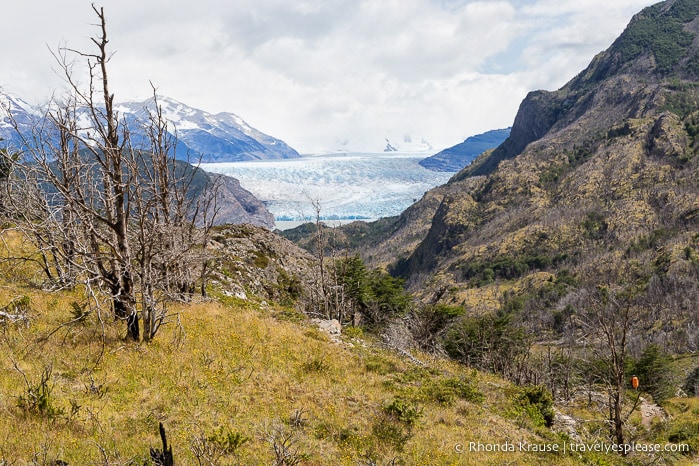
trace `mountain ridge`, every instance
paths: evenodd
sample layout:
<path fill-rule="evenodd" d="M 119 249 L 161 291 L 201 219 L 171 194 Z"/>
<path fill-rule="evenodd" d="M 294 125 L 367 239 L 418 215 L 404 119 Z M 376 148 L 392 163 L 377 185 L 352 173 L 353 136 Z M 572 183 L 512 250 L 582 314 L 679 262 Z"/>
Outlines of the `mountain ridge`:
<path fill-rule="evenodd" d="M 465 306 L 475 316 L 487 312 L 512 313 L 512 318 L 539 338 L 560 338 L 564 328 L 575 328 L 575 315 L 586 308 L 573 297 L 596 292 L 601 286 L 633 294 L 643 330 L 631 343 L 632 352 L 653 341 L 672 353 L 699 349 L 699 332 L 682 330 L 682 325 L 699 320 L 698 311 L 688 302 L 699 302 L 699 165 L 699 107 L 699 74 L 692 64 L 699 55 L 699 1 L 677 0 L 657 4 L 640 12 L 610 48 L 596 56 L 588 67 L 557 91 L 532 91 L 522 102 L 508 138 L 492 152 L 483 154 L 446 184 L 431 191 L 399 217 L 384 222 L 376 235 L 365 235 L 354 250 L 371 263 L 386 267 L 394 274 L 406 278 L 409 287 L 423 302 Z M 668 59 L 657 46 L 686 33 L 692 35 L 692 42 Z M 576 284 L 551 297 L 550 285 L 560 277 L 569 277 Z M 663 37 L 647 38 L 642 32 L 663 30 Z M 638 53 L 625 52 L 628 42 L 640 44 Z M 660 320 L 668 324 L 661 329 L 656 324 Z"/>
<path fill-rule="evenodd" d="M 421 161 L 420 165 L 431 170 L 437 171 L 458 172 L 467 166 L 481 154 L 486 151 L 498 147 L 509 135 L 512 128 L 506 128 L 487 131 L 487 132 L 468 137 L 463 142 L 443 150 Z"/>
<path fill-rule="evenodd" d="M 229 162 L 249 160 L 280 159 L 301 157 L 299 153 L 281 140 L 266 134 L 252 127 L 239 116 L 228 112 L 222 112 L 215 114 L 191 107 L 168 97 L 159 96 L 150 98 L 140 102 L 128 101 L 115 104 L 119 119 L 125 122 L 132 131 L 132 137 L 137 141 L 147 137 L 138 130 L 149 122 L 149 112 L 155 112 L 155 101 L 161 107 L 164 117 L 168 122 L 168 131 L 176 140 L 176 155 L 180 160 L 207 162 Z M 45 111 L 0 88 L 0 102 L 16 121 L 19 129 L 31 141 L 31 129 L 40 123 L 44 116 Z M 20 148 L 23 143 L 8 117 L 4 116 L 0 121 L 0 137 Z M 79 113 L 85 109 L 77 109 Z"/>
<path fill-rule="evenodd" d="M 241 187 L 238 180 L 228 176 L 209 173 L 205 173 L 205 179 L 219 181 L 217 224 L 231 223 L 236 224 L 247 223 L 272 229 L 275 225 L 273 216 L 262 203 L 248 191 Z M 0 140 L 11 150 L 24 147 L 26 143 L 34 141 L 36 128 L 41 128 L 42 121 L 45 117 L 44 112 L 32 106 L 21 98 L 0 88 L 0 105 L 10 114 L 0 119 Z M 241 118 L 234 114 L 222 113 L 214 116 L 192 108 L 168 98 L 163 98 L 162 102 L 167 104 L 162 106 L 165 118 L 176 116 L 176 122 L 183 122 L 190 130 L 199 128 L 198 123 L 191 117 L 198 117 L 201 122 L 208 119 L 213 128 L 222 121 L 221 127 L 229 128 L 229 140 L 231 134 L 237 134 L 231 128 L 238 126 L 237 133 L 249 133 L 248 139 L 259 138 L 271 147 L 278 144 L 282 154 L 286 153 L 287 147 L 284 143 L 260 132 L 247 125 Z M 153 99 L 141 103 L 117 104 L 118 117 L 127 122 L 130 128 L 142 128 L 148 122 L 147 103 L 152 105 Z M 204 150 L 204 146 L 197 146 L 189 142 L 188 146 L 182 139 L 178 139 L 175 150 L 180 162 L 185 163 L 192 161 L 196 164 L 198 158 L 203 158 L 199 152 L 194 151 L 192 147 Z M 264 152 L 270 152 L 260 143 L 256 143 L 255 149 L 261 158 Z M 136 144 L 145 138 L 145 134 L 131 134 Z"/>
<path fill-rule="evenodd" d="M 252 127 L 239 116 L 228 112 L 221 112 L 214 114 L 188 106 L 171 98 L 158 96 L 156 101 L 163 111 L 163 115 L 173 127 L 178 141 L 194 160 L 199 160 L 204 163 L 296 158 L 301 155 L 281 140 L 268 135 Z M 142 102 L 125 102 L 117 105 L 117 109 L 123 117 L 147 120 L 147 111 L 154 111 L 155 97 Z"/>

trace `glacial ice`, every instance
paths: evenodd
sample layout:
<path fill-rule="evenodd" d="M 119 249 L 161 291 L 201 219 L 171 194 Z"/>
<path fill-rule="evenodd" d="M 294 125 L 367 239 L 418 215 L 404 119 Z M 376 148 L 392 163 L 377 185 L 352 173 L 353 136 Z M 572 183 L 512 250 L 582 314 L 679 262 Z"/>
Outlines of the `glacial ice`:
<path fill-rule="evenodd" d="M 387 153 L 343 153 L 316 155 L 294 159 L 200 164 L 205 171 L 229 175 L 238 179 L 242 187 L 248 190 L 265 203 L 278 221 L 299 221 L 316 219 L 314 203 L 319 206 L 321 219 L 374 219 L 397 215 L 423 196 L 426 191 L 447 181 L 454 173 L 434 172 L 421 167 L 417 162 L 432 154 L 391 152 Z"/>

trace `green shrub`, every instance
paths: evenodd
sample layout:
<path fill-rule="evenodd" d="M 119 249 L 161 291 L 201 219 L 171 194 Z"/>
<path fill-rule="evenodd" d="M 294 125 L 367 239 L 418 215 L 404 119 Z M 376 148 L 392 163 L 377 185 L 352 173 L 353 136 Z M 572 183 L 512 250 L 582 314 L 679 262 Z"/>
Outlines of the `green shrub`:
<path fill-rule="evenodd" d="M 462 275 L 462 279 L 468 281 L 471 286 L 483 286 L 493 282 L 496 279 L 502 279 L 509 280 L 518 278 L 524 276 L 532 270 L 543 270 L 556 265 L 565 260 L 568 256 L 564 254 L 550 256 L 538 252 L 534 252 L 529 254 L 523 254 L 516 256 L 496 256 L 495 258 L 487 260 L 478 260 L 470 261 L 459 266 Z"/>
<path fill-rule="evenodd" d="M 417 341 L 424 350 L 429 351 L 439 347 L 440 343 L 440 337 L 453 321 L 464 315 L 466 311 L 464 307 L 441 304 L 432 304 L 419 307 L 411 313 L 411 318 L 410 329 L 414 339 Z"/>
<path fill-rule="evenodd" d="M 415 425 L 423 414 L 423 409 L 414 402 L 400 398 L 396 398 L 389 403 L 383 406 L 382 411 L 391 418 L 411 427 Z"/>
<path fill-rule="evenodd" d="M 517 362 L 518 358 L 526 354 L 529 348 L 528 341 L 524 329 L 512 323 L 512 313 L 502 315 L 487 315 L 480 317 L 464 317 L 453 324 L 447 332 L 444 342 L 444 347 L 450 357 L 472 367 L 488 370 L 495 373 L 504 374 Z"/>
<path fill-rule="evenodd" d="M 606 234 L 608 227 L 605 217 L 601 214 L 595 211 L 592 211 L 587 213 L 585 218 L 581 224 L 581 227 L 584 231 L 586 237 L 592 240 L 601 240 Z"/>
<path fill-rule="evenodd" d="M 264 269 L 268 267 L 270 260 L 270 259 L 265 253 L 261 251 L 255 250 L 254 252 L 254 256 L 253 263 L 257 268 Z"/>
<path fill-rule="evenodd" d="M 381 443 L 390 445 L 398 451 L 402 451 L 407 441 L 412 437 L 412 433 L 410 429 L 400 423 L 396 422 L 389 417 L 381 417 L 372 425 L 372 433 Z"/>
<path fill-rule="evenodd" d="M 234 432 L 223 427 L 221 427 L 207 437 L 207 441 L 218 448 L 224 454 L 236 454 L 237 452 L 243 445 L 251 440 L 250 438 L 245 436 L 239 432 Z"/>
<path fill-rule="evenodd" d="M 699 365 L 691 371 L 687 377 L 683 386 L 683 389 L 688 396 L 699 396 Z"/>
<path fill-rule="evenodd" d="M 342 287 L 345 294 L 350 300 L 355 310 L 361 312 L 367 325 L 372 326 L 381 325 L 392 317 L 403 315 L 409 310 L 412 300 L 411 296 L 405 291 L 405 283 L 403 279 L 394 277 L 381 270 L 368 271 L 361 258 L 357 255 L 337 262 L 336 269 L 339 283 Z"/>
<path fill-rule="evenodd" d="M 296 276 L 288 274 L 282 267 L 277 268 L 278 276 L 276 287 L 280 295 L 279 300 L 280 304 L 289 306 L 295 303 L 303 294 L 303 286 L 300 279 Z"/>
<path fill-rule="evenodd" d="M 516 397 L 515 402 L 517 406 L 526 412 L 536 425 L 549 427 L 553 426 L 555 415 L 553 408 L 553 397 L 546 387 L 542 385 L 532 386 L 523 387 Z"/>
<path fill-rule="evenodd" d="M 659 348 L 656 344 L 651 344 L 646 347 L 638 360 L 636 361 L 631 370 L 639 379 L 640 383 L 640 390 L 650 394 L 656 403 L 662 404 L 674 395 L 675 390 L 672 366 L 672 359 Z"/>
<path fill-rule="evenodd" d="M 484 397 L 482 393 L 478 390 L 474 380 L 456 377 L 437 379 L 430 382 L 424 387 L 423 392 L 428 400 L 437 402 L 444 405 L 451 405 L 458 399 L 463 399 L 470 402 L 479 403 L 483 401 Z"/>
<path fill-rule="evenodd" d="M 365 362 L 365 370 L 383 375 L 397 372 L 398 368 L 394 362 L 386 358 L 379 356 L 369 356 Z"/>
<path fill-rule="evenodd" d="M 25 382 L 25 392 L 18 396 L 17 406 L 26 413 L 48 418 L 51 419 L 64 414 L 64 410 L 55 406 L 52 394 L 53 388 L 52 366 L 48 365 L 43 370 L 37 382 L 30 381 L 22 371 Z"/>
<path fill-rule="evenodd" d="M 329 372 L 330 368 L 323 357 L 314 357 L 314 358 L 306 362 L 302 365 L 302 369 L 307 373 L 312 373 L 323 374 Z"/>
<path fill-rule="evenodd" d="M 692 421 L 675 424 L 668 434 L 668 441 L 672 443 L 686 444 L 689 445 L 689 452 L 682 452 L 688 456 L 693 456 L 699 453 L 699 422 L 693 422 Z"/>
<path fill-rule="evenodd" d="M 423 414 L 423 410 L 415 402 L 401 398 L 395 398 L 389 403 L 385 404 L 382 408 L 382 413 L 372 427 L 372 434 L 383 444 L 389 444 L 398 451 L 402 451 L 406 442 L 412 437 L 413 429 Z"/>

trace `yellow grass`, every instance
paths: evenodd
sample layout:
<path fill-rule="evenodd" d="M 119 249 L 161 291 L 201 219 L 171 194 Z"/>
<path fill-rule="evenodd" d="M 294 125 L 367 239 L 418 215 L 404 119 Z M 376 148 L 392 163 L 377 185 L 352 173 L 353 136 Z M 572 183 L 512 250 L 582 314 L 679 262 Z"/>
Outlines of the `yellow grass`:
<path fill-rule="evenodd" d="M 566 438 L 535 424 L 514 407 L 515 387 L 499 378 L 480 373 L 450 361 L 414 354 L 428 366 L 420 367 L 369 338 L 358 340 L 345 336 L 339 345 L 291 309 L 225 298 L 173 307 L 173 318 L 150 344 L 126 343 L 124 324 L 94 313 L 83 322 L 64 325 L 73 318 L 72 303 L 81 303 L 81 291 L 51 293 L 24 286 L 21 280 L 6 280 L 7 265 L 0 264 L 0 308 L 17 296 L 30 296 L 30 322 L 0 326 L 0 465 L 48 464 L 58 458 L 70 464 L 144 465 L 151 447 L 159 448 L 158 423 L 164 425 L 178 465 L 208 464 L 197 447 L 222 445 L 214 439 L 237 434 L 246 441 L 234 452 L 223 455 L 216 464 L 275 464 L 274 443 L 286 442 L 289 452 L 304 465 L 346 465 L 391 464 L 421 465 L 540 464 L 583 464 L 599 457 L 519 451 L 519 442 L 561 444 Z M 458 398 L 441 403 L 425 389 L 450 378 L 473 381 L 485 398 L 480 403 Z M 386 407 L 397 399 L 404 400 L 419 411 L 412 424 L 388 416 Z M 50 370 L 48 403 L 40 408 L 31 403 L 32 390 Z M 510 444 L 518 451 L 469 451 L 472 442 L 485 448 Z M 622 463 L 613 456 L 603 458 L 609 464 Z"/>
<path fill-rule="evenodd" d="M 3 356 L 0 366 L 0 458 L 12 464 L 24 464 L 34 458 L 61 459 L 71 464 L 101 463 L 105 457 L 114 462 L 130 460 L 142 465 L 150 447 L 158 447 L 157 424 L 163 422 L 179 464 L 198 464 L 191 447 L 196 437 L 210 437 L 219 429 L 249 437 L 234 456 L 225 457 L 243 464 L 270 464 L 274 459 L 270 437 L 276 431 L 293 434 L 293 450 L 306 458 L 304 464 L 356 464 L 366 456 L 384 462 L 398 456 L 407 464 L 469 464 L 515 460 L 521 464 L 538 464 L 537 455 L 520 454 L 459 454 L 455 446 L 473 441 L 491 443 L 536 438 L 532 432 L 520 429 L 499 413 L 509 401 L 503 390 L 492 390 L 484 405 L 458 400 L 450 406 L 427 400 L 418 403 L 424 412 L 410 432 L 411 438 L 398 447 L 377 437 L 372 429 L 384 415 L 382 407 L 412 386 L 425 382 L 396 382 L 396 376 L 414 369 L 412 364 L 390 353 L 356 341 L 338 345 L 310 325 L 278 320 L 269 312 L 214 301 L 178 307 L 181 325 L 169 324 L 151 344 L 134 344 L 121 341 L 122 324 L 104 321 L 104 334 L 95 314 L 84 324 L 65 326 L 47 339 L 42 338 L 70 318 L 69 305 L 79 297 L 69 293 L 53 294 L 5 286 L 0 294 L 0 304 L 15 294 L 32 293 L 31 324 L 4 328 L 1 339 Z M 45 368 L 51 367 L 51 412 L 32 412 L 22 409 L 20 399 L 28 397 L 27 385 L 37 385 Z M 444 361 L 433 361 L 433 368 L 444 374 L 471 376 L 466 369 Z M 480 375 L 478 383 L 487 389 L 490 378 Z M 295 427 L 289 420 L 296 413 L 299 421 Z"/>

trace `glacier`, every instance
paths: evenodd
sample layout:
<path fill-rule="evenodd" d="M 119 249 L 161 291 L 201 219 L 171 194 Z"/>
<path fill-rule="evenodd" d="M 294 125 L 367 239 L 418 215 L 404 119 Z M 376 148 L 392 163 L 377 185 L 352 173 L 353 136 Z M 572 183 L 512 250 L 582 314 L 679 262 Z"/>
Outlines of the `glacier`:
<path fill-rule="evenodd" d="M 422 197 L 425 192 L 447 181 L 454 173 L 430 171 L 419 165 L 419 161 L 432 154 L 391 152 L 387 153 L 343 153 L 308 155 L 294 159 L 216 163 L 202 163 L 201 167 L 206 171 L 228 175 L 237 178 L 243 187 L 263 201 L 277 222 L 308 221 L 316 219 L 316 205 L 322 220 L 346 220 L 357 219 L 370 220 L 397 215 Z"/>

